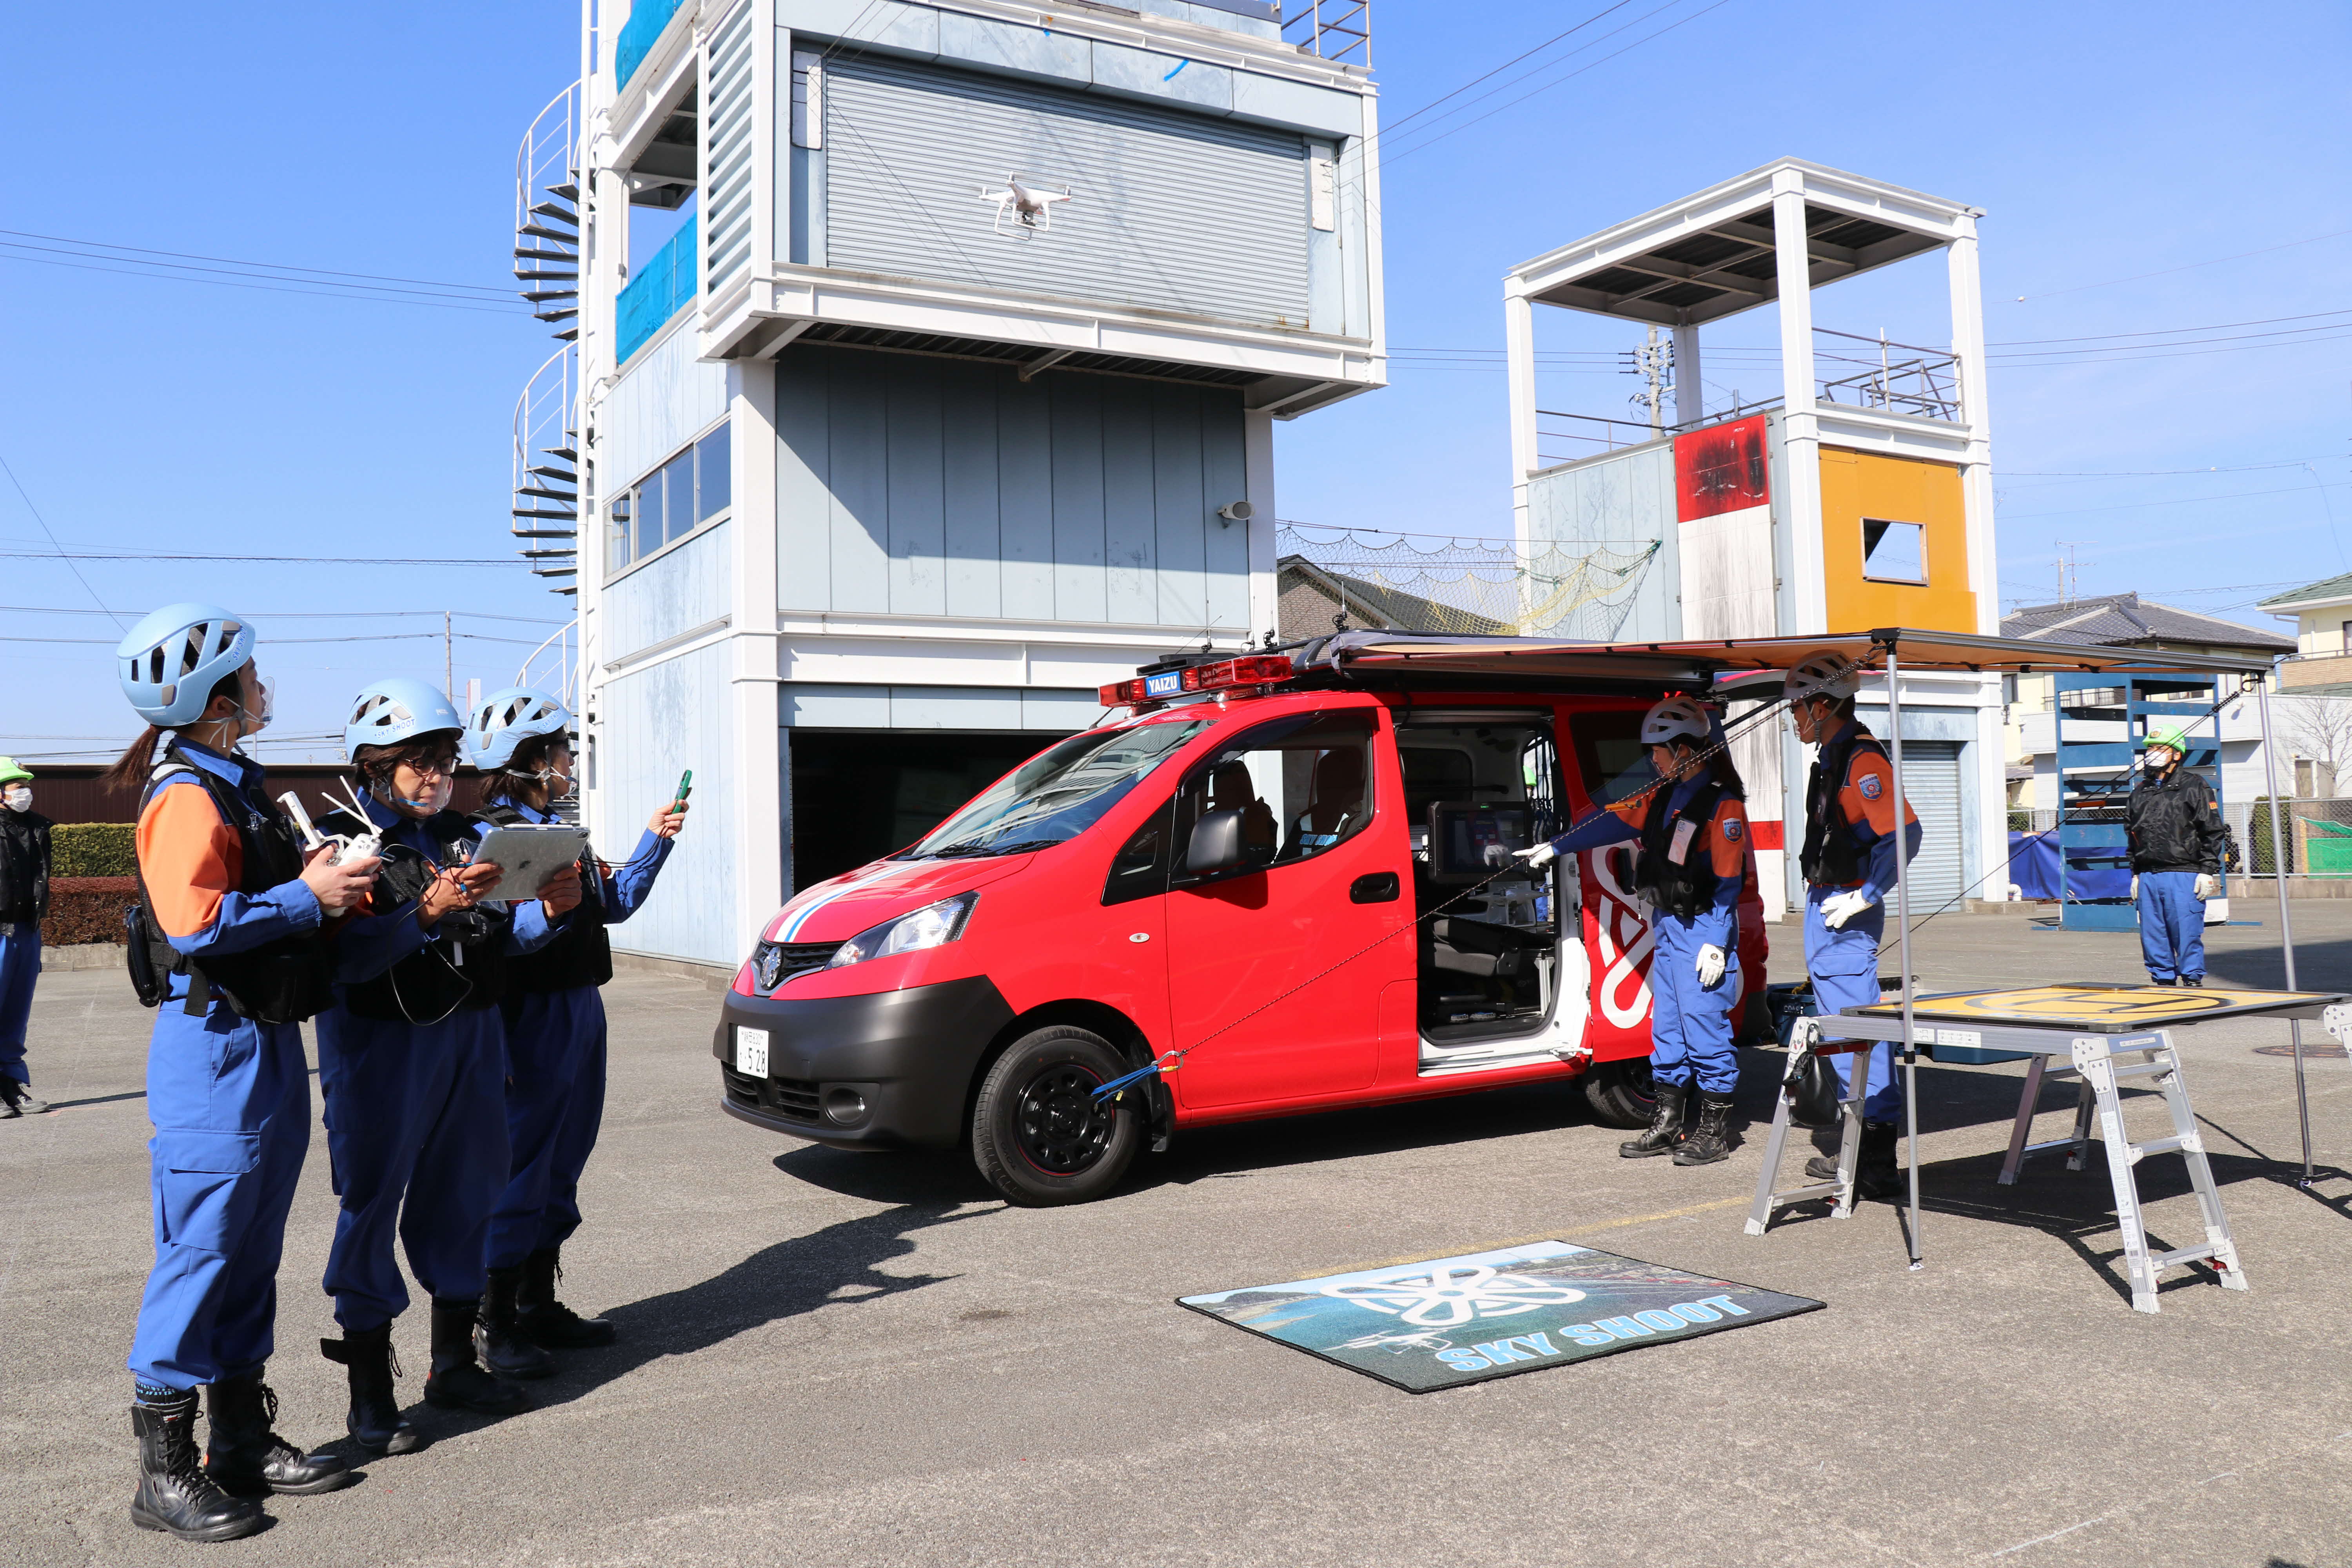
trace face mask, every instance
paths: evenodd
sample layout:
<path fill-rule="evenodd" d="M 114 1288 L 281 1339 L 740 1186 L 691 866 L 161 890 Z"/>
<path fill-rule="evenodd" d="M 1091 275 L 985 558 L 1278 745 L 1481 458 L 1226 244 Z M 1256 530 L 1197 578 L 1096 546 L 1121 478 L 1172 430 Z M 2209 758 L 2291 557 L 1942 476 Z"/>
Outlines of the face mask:
<path fill-rule="evenodd" d="M 454 783 L 447 778 L 436 775 L 427 787 L 422 798 L 411 799 L 398 795 L 389 780 L 381 777 L 371 780 L 371 792 L 376 799 L 394 808 L 423 816 L 436 814 L 446 808 L 454 795 Z"/>
<path fill-rule="evenodd" d="M 257 732 L 268 727 L 274 718 L 274 680 L 266 677 L 257 677 L 257 684 L 259 693 L 260 706 L 258 711 L 244 708 L 240 703 L 240 712 L 251 732 Z"/>
<path fill-rule="evenodd" d="M 570 773 L 558 771 L 550 766 L 530 775 L 547 789 L 550 803 L 571 798 L 576 788 L 575 780 Z"/>
<path fill-rule="evenodd" d="M 0 793 L 0 805 L 5 805 L 8 809 L 21 813 L 29 810 L 32 804 L 33 795 L 29 785 L 12 785 Z"/>

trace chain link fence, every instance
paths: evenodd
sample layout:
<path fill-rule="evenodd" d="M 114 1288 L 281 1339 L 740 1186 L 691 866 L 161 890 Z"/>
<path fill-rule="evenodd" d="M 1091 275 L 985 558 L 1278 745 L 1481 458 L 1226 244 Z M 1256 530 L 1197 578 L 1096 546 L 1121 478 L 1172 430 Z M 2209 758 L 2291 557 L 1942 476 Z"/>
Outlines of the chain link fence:
<path fill-rule="evenodd" d="M 2273 804 L 2268 796 L 2249 801 L 2223 803 L 2223 814 L 2229 836 L 2229 869 L 2232 874 L 2267 878 L 2277 875 L 2279 854 L 2283 853 L 2289 877 L 2352 878 L 2352 799 L 2321 798 L 2290 798 L 2277 802 L 2277 849 L 2273 836 Z"/>
<path fill-rule="evenodd" d="M 1276 529 L 1280 633 L 1286 639 L 1328 634 L 1341 614 L 1351 626 L 1465 635 L 1517 635 L 1606 641 L 1616 636 L 1660 550 L 1659 543 L 1622 550 L 1582 544 L 1520 549 L 1511 541 L 1411 537 L 1282 524 Z"/>

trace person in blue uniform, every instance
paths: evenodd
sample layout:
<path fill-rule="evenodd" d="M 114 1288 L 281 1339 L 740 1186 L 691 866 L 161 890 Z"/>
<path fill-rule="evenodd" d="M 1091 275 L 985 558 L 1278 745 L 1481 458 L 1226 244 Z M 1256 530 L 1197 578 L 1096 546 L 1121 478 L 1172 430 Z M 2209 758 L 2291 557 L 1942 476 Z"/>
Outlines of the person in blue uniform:
<path fill-rule="evenodd" d="M 11 757 L 0 757 L 0 1121 L 45 1112 L 49 1107 L 33 1093 L 26 1058 L 26 1038 L 31 1004 L 41 968 L 41 921 L 47 910 L 52 859 L 49 819 L 32 809 L 34 774 Z"/>
<path fill-rule="evenodd" d="M 518 904 L 498 900 L 499 868 L 472 856 L 487 826 L 449 808 L 465 724 L 445 695 L 423 681 L 394 679 L 371 684 L 357 696 L 344 739 L 364 817 L 331 813 L 317 824 L 329 834 L 380 837 L 383 863 L 371 903 L 336 932 L 336 1004 L 319 1016 L 318 1036 L 326 1128 L 341 1206 L 323 1281 L 344 1336 L 320 1348 L 349 1369 L 352 1436 L 369 1453 L 404 1453 L 418 1440 L 396 1405 L 390 1343 L 392 1324 L 410 1300 L 394 1256 L 396 1233 L 412 1272 L 431 1299 L 431 1357 L 423 1394 L 433 1405 L 501 1415 L 519 1407 L 522 1395 L 505 1379 L 547 1375 L 549 1358 L 513 1333 L 513 1300 L 487 1297 L 483 1261 L 486 1229 L 509 1166 L 504 1110 L 505 1045 L 498 1002 L 507 956 L 541 946 L 579 897 L 577 875 L 567 868 Z"/>
<path fill-rule="evenodd" d="M 1649 973 L 1655 1106 L 1652 1126 L 1620 1148 L 1626 1159 L 1672 1153 L 1677 1166 L 1707 1165 L 1729 1158 L 1728 1127 L 1738 1073 L 1730 1015 L 1740 987 L 1736 911 L 1750 857 L 1743 785 L 1706 707 L 1687 697 L 1674 697 L 1651 707 L 1639 731 L 1659 779 L 1655 786 L 1607 808 L 1552 840 L 1518 854 L 1538 868 L 1557 856 L 1632 839 L 1639 842 L 1634 875 L 1635 889 L 1651 906 L 1654 942 Z M 1698 1113 L 1685 1132 L 1685 1115 L 1695 1084 Z"/>
<path fill-rule="evenodd" d="M 238 748 L 270 719 L 268 690 L 256 671 L 252 626 L 217 606 L 184 603 L 155 611 L 130 629 L 116 650 L 121 687 L 147 727 L 103 779 L 116 790 L 142 792 L 134 844 L 142 900 L 129 954 L 142 1002 L 161 1007 L 151 1039 L 147 1081 L 155 1252 L 129 1357 L 141 1464 L 132 1522 L 189 1541 L 227 1541 L 268 1522 L 256 1494 L 327 1492 L 356 1479 L 341 1458 L 300 1452 L 271 1430 L 278 1404 L 263 1375 L 274 1345 L 276 1284 L 286 1219 L 309 1146 L 310 1073 L 299 1024 L 332 1001 L 322 923 L 367 897 L 378 862 L 302 853 L 291 826 L 264 794 L 262 769 Z M 206 1389 L 211 1418 L 205 1464 L 199 1466 L 194 1429 L 199 1387 Z"/>
<path fill-rule="evenodd" d="M 1800 864 L 1808 887 L 1803 931 L 1807 966 L 1819 1012 L 1827 1016 L 1879 1002 L 1879 954 L 1886 909 L 1897 878 L 1895 777 L 1886 750 L 1855 718 L 1854 700 L 1860 679 L 1843 657 L 1824 651 L 1800 662 L 1784 679 L 1784 690 L 1800 742 L 1818 746 L 1808 785 L 1806 827 Z M 1864 1196 L 1885 1196 L 1901 1185 L 1895 1153 L 1901 1098 L 1894 1079 L 1891 1044 L 1883 1041 L 1870 1049 L 1856 1184 Z M 1906 801 L 1900 841 L 1906 863 L 1918 854 L 1923 830 Z M 1807 1174 L 1824 1181 L 1838 1176 L 1837 1157 L 1825 1153 L 1808 1162 Z M 1850 1097 L 1856 1052 L 1830 1058 Z"/>
<path fill-rule="evenodd" d="M 597 1139 L 605 1093 L 607 1030 L 599 986 L 613 973 L 607 926 L 625 921 L 644 905 L 685 821 L 685 803 L 674 800 L 654 814 L 626 862 L 611 868 L 587 854 L 580 863 L 583 897 L 544 948 L 508 962 L 501 1005 L 508 1047 L 506 1115 L 510 1153 L 508 1179 L 489 1225 L 486 1261 L 491 1294 L 513 1291 L 520 1306 L 515 1326 L 521 1338 L 547 1351 L 610 1345 L 616 1334 L 609 1320 L 579 1316 L 555 1294 L 562 1246 L 579 1226 L 578 1182 Z M 520 686 L 492 694 L 472 715 L 468 738 L 477 765 L 486 773 L 479 818 L 497 826 L 556 821 L 554 805 L 572 795 L 572 714 L 552 696 Z"/>
<path fill-rule="evenodd" d="M 2203 777 L 2181 766 L 2188 746 L 2184 731 L 2177 729 L 2151 734 L 2145 744 L 2142 770 L 2126 804 L 2126 840 L 2131 854 L 2144 962 L 2154 985 L 2201 988 L 2206 969 L 2203 937 L 2205 900 L 2219 894 L 2225 832 L 2211 787 Z"/>

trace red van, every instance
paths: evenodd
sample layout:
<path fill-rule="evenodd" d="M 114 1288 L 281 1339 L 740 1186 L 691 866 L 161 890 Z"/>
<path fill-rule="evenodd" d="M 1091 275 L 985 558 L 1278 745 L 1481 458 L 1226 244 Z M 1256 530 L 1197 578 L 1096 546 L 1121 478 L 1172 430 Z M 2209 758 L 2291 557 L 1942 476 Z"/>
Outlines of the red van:
<path fill-rule="evenodd" d="M 1642 670 L 1563 683 L 1349 658 L 1354 632 L 1282 653 L 1163 663 L 1103 691 L 1130 716 L 1052 745 L 990 786 L 914 847 L 802 891 L 782 909 L 735 979 L 715 1036 L 728 1114 L 766 1129 L 843 1148 L 969 1146 L 982 1173 L 1017 1205 L 1085 1202 L 1111 1189 L 1140 1150 L 1189 1127 L 1581 1077 L 1595 1115 L 1612 1127 L 1645 1125 L 1649 1117 L 1648 924 L 1630 889 L 1630 845 L 1570 857 L 1530 873 L 1510 856 L 1651 778 L 1637 721 L 1656 696 L 1706 686 Z M 1741 1017 L 1760 1017 L 1767 951 L 1752 864 L 1740 908 Z M 1096 1089 L 1178 1048 L 1181 1062 L 1106 1100 Z"/>

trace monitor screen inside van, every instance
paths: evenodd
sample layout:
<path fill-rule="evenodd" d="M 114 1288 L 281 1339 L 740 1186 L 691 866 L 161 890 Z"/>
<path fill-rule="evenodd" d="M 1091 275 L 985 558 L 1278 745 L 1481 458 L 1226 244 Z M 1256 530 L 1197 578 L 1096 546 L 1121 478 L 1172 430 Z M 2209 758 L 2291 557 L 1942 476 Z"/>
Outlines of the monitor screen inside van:
<path fill-rule="evenodd" d="M 1432 805 L 1429 869 L 1432 879 L 1443 883 L 1472 883 L 1485 879 L 1504 867 L 1512 852 L 1532 846 L 1532 811 L 1525 805 L 1488 806 L 1460 803 L 1439 803 Z"/>

